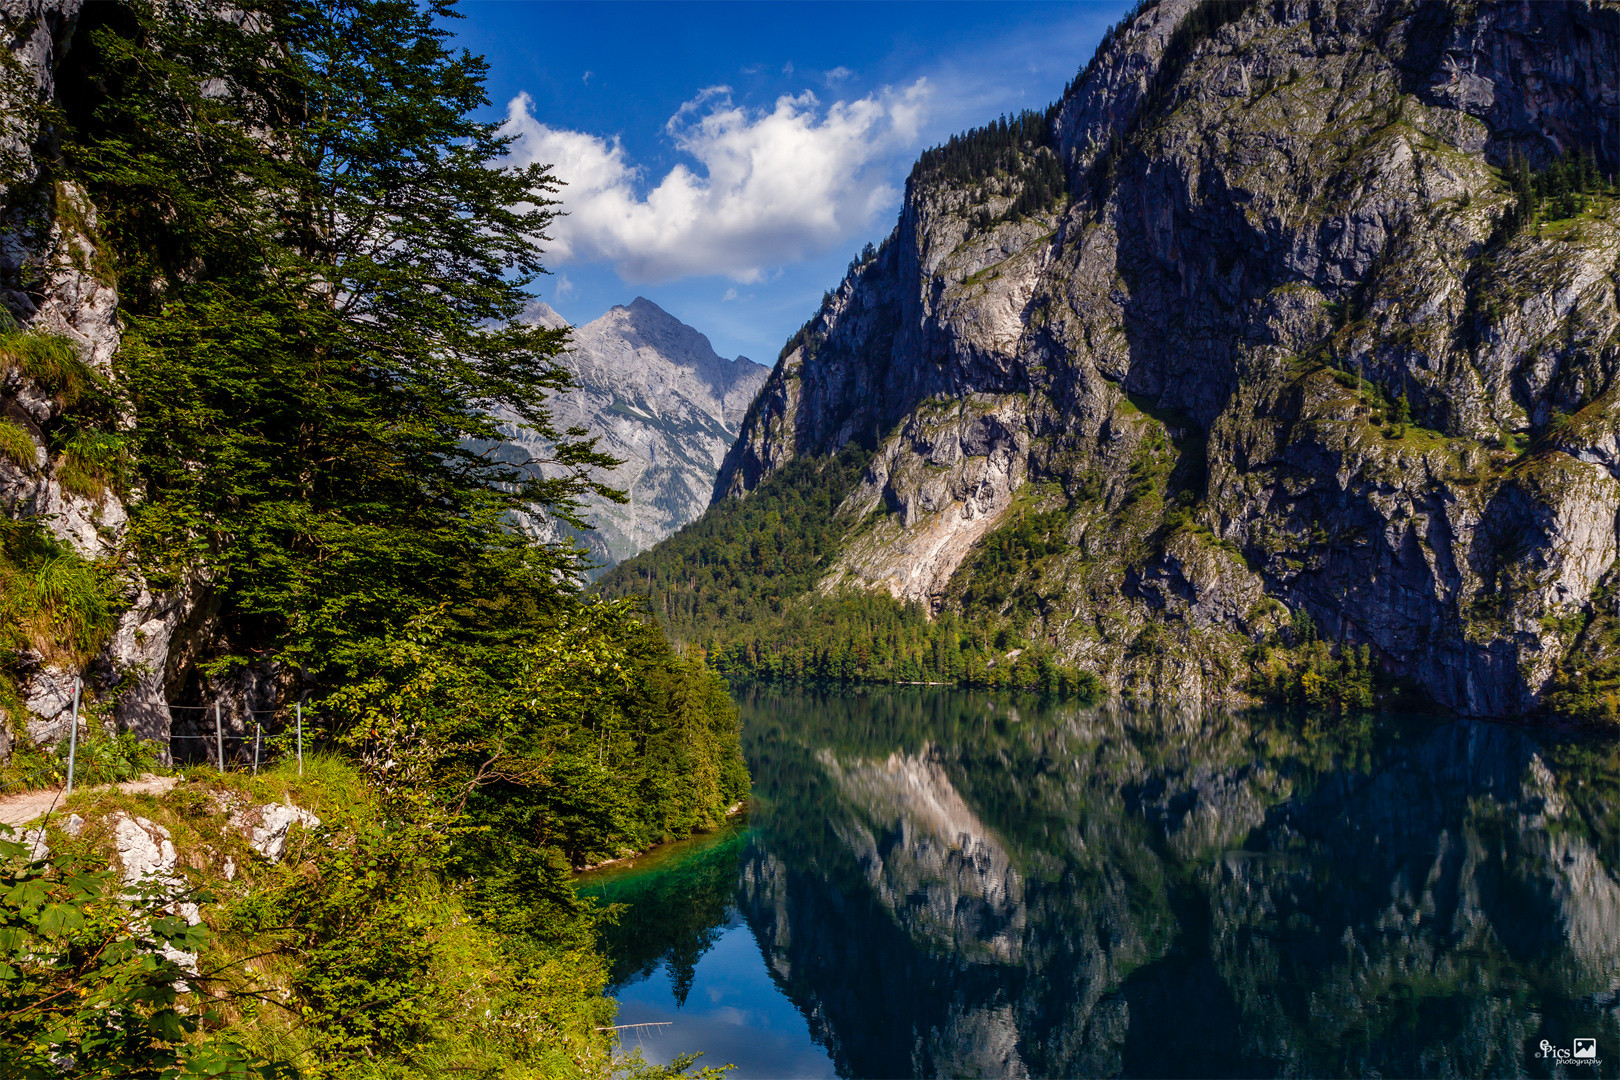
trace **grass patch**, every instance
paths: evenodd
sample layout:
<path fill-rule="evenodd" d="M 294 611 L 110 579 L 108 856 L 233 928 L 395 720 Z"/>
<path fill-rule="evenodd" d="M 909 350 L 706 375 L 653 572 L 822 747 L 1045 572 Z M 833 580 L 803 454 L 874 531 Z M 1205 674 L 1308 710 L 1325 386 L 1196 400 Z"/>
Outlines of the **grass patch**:
<path fill-rule="evenodd" d="M 62 337 L 13 329 L 0 332 L 0 374 L 17 371 L 54 393 L 63 405 L 72 405 L 91 398 L 109 396 L 105 380 L 79 358 L 73 343 Z"/>
<path fill-rule="evenodd" d="M 124 438 L 115 434 L 93 431 L 80 431 L 72 436 L 64 446 L 57 472 L 57 480 L 65 490 L 89 499 L 99 499 L 111 489 L 121 489 L 127 484 L 130 458 Z"/>
<path fill-rule="evenodd" d="M 21 469 L 32 470 L 37 466 L 37 456 L 36 445 L 31 435 L 19 425 L 10 420 L 0 419 L 0 458 L 5 458 Z"/>
<path fill-rule="evenodd" d="M 100 648 L 114 627 L 123 590 L 110 565 L 84 559 L 48 533 L 37 521 L 0 521 L 0 648 L 29 648 L 41 654 L 46 662 L 75 664 L 84 661 Z"/>

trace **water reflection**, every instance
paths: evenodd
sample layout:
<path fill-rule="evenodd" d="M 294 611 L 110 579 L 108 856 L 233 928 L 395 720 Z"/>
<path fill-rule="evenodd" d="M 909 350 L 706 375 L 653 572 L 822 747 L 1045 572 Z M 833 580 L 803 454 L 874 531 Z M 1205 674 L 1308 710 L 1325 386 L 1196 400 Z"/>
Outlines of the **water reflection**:
<path fill-rule="evenodd" d="M 661 964 L 668 972 L 675 1007 L 684 1006 L 692 988 L 696 962 L 718 941 L 734 910 L 738 862 L 747 831 L 734 825 L 720 832 L 662 848 L 633 864 L 589 875 L 578 891 L 581 896 L 621 908 L 616 917 L 603 928 L 604 945 L 611 962 L 610 979 L 614 989 L 652 975 Z"/>
<path fill-rule="evenodd" d="M 777 986 L 795 1003 L 844 1076 L 1550 1075 L 1535 1046 L 1595 1036 L 1603 1064 L 1565 1074 L 1620 1076 L 1620 776 L 1614 744 L 1543 736 L 1499 725 L 1391 720 L 1336 726 L 1269 714 L 1043 707 L 1028 702 L 919 689 L 847 694 L 745 694 L 745 741 L 757 787 L 750 831 L 686 899 L 651 906 L 624 971 L 647 970 L 647 958 L 702 953 L 700 922 L 741 913 Z"/>

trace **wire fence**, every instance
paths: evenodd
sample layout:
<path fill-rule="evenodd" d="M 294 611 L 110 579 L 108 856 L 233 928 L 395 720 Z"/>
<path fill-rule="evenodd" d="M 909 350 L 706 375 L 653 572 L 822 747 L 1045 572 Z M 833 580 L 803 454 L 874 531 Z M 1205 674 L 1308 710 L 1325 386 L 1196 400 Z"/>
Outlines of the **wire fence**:
<path fill-rule="evenodd" d="M 283 756 L 290 750 L 297 760 L 299 775 L 303 775 L 304 734 L 303 709 L 301 701 L 294 706 L 293 728 L 266 735 L 264 720 L 286 722 L 284 710 L 259 710 L 249 709 L 233 713 L 233 717 L 243 716 L 254 721 L 254 729 L 251 738 L 244 732 L 226 732 L 220 703 L 209 706 L 169 706 L 170 711 L 193 711 L 203 713 L 204 724 L 211 713 L 214 729 L 213 734 L 169 734 L 172 755 L 175 741 L 187 740 L 203 742 L 205 754 L 220 771 L 227 771 L 233 763 L 241 767 L 250 767 L 255 774 L 273 756 Z M 232 754 L 227 757 L 226 744 L 228 740 L 234 743 Z"/>
<path fill-rule="evenodd" d="M 42 766 L 33 770 L 19 774 L 9 779 L 0 779 L 0 792 L 36 790 L 52 786 L 59 776 L 55 766 Z"/>
<path fill-rule="evenodd" d="M 292 727 L 287 729 L 287 710 L 265 709 L 231 710 L 232 729 L 227 731 L 221 705 L 166 705 L 170 713 L 196 712 L 204 726 L 212 719 L 213 733 L 183 734 L 171 731 L 168 736 L 168 751 L 171 759 L 175 757 L 175 742 L 201 742 L 201 755 L 184 755 L 189 760 L 207 761 L 223 772 L 233 768 L 258 772 L 261 766 L 286 756 L 296 757 L 299 776 L 303 776 L 305 739 L 303 705 L 299 701 L 292 708 Z M 72 793 L 76 776 L 83 682 L 75 679 L 69 728 L 65 796 Z M 0 780 L 0 790 L 11 788 L 35 788 L 58 778 L 57 765 L 44 765 L 7 782 Z M 234 729 L 238 716 L 254 721 L 252 735 Z M 282 730 L 266 733 L 266 721 Z M 231 754 L 226 754 L 227 743 L 231 743 Z"/>

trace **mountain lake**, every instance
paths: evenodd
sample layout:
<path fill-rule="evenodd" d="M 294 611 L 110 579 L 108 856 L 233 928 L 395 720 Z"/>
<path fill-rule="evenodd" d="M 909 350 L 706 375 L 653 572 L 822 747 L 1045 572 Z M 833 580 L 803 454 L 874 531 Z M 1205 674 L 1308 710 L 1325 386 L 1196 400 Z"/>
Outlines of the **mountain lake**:
<path fill-rule="evenodd" d="M 1570 732 L 1408 715 L 1354 717 L 1076 704 L 928 687 L 782 690 L 738 690 L 754 790 L 746 822 L 578 879 L 580 893 L 625 906 L 607 935 L 613 982 L 624 1049 L 664 1063 L 683 1051 L 705 1051 L 699 1065 L 736 1064 L 729 1077 L 1092 1076 L 1620 1076 L 1620 742 Z"/>

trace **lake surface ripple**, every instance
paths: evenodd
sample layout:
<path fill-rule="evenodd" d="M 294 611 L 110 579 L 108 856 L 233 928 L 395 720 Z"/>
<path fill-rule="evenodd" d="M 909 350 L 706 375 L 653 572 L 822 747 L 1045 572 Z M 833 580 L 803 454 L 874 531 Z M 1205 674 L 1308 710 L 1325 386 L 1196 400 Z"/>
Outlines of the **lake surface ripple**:
<path fill-rule="evenodd" d="M 1620 1076 L 1620 743 L 1502 725 L 1396 716 L 1351 721 L 1260 712 L 1044 705 L 1031 699 L 930 688 L 843 691 L 740 691 L 755 792 L 747 825 L 686 843 L 644 863 L 582 879 L 581 892 L 627 906 L 608 939 L 622 1024 L 672 1020 L 669 1026 L 627 1029 L 624 1043 L 658 1062 L 682 1050 L 706 1050 L 702 1064 L 738 1063 L 735 1080 L 751 1076 Z M 1596 1059 L 1572 1057 L 1583 1039 L 1596 1040 Z"/>

